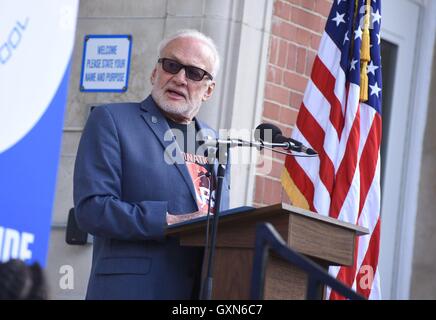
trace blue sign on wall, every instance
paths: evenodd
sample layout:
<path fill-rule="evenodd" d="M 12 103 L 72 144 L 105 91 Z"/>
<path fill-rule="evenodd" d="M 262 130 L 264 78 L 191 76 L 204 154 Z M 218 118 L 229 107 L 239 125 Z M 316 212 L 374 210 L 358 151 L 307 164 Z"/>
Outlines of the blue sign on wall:
<path fill-rule="evenodd" d="M 132 41 L 131 35 L 86 35 L 84 42 L 80 88 L 81 91 L 96 92 L 127 92 L 130 63 L 130 56 Z"/>

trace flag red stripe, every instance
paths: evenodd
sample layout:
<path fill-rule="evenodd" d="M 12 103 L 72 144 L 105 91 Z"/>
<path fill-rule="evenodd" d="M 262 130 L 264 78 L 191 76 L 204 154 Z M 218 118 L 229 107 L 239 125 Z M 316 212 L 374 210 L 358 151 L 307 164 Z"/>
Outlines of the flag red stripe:
<path fill-rule="evenodd" d="M 360 173 L 360 197 L 359 212 L 358 221 L 360 216 L 368 194 L 370 188 L 375 175 L 377 164 L 381 139 L 381 119 L 380 114 L 376 113 L 373 120 L 370 131 L 366 140 L 365 145 L 362 151 L 361 157 L 359 163 Z"/>
<path fill-rule="evenodd" d="M 305 197 L 309 205 L 311 211 L 317 212 L 316 211 L 313 204 L 314 202 L 314 187 L 312 182 L 298 163 L 294 157 L 288 156 L 285 161 L 285 167 L 296 186 Z"/>
<path fill-rule="evenodd" d="M 347 142 L 345 152 L 338 170 L 334 189 L 332 195 L 329 217 L 338 218 L 339 214 L 352 182 L 356 170 L 358 154 L 358 149 L 360 137 L 360 106 L 357 110 Z"/>
<path fill-rule="evenodd" d="M 331 107 L 330 114 L 330 120 L 336 131 L 338 135 L 338 140 L 340 139 L 344 125 L 344 117 L 342 111 L 341 104 L 334 92 L 336 80 L 329 70 L 320 59 L 319 56 L 316 56 L 313 66 L 311 77 L 312 81 L 320 91 L 329 103 Z"/>
<path fill-rule="evenodd" d="M 380 237 L 380 217 L 379 215 L 377 223 L 374 229 L 366 252 L 365 257 L 359 269 L 360 271 L 357 275 L 356 280 L 357 288 L 357 292 L 363 295 L 364 297 L 369 298 L 373 285 L 372 281 L 368 285 L 363 277 L 367 277 L 370 276 L 374 277 L 376 273 L 378 264 Z M 369 276 L 366 269 L 361 270 L 362 266 L 369 266 L 372 271 Z M 372 277 L 371 280 L 375 280 Z"/>
<path fill-rule="evenodd" d="M 331 160 L 326 153 L 323 145 L 325 138 L 325 133 L 317 121 L 308 110 L 304 104 L 302 103 L 297 119 L 297 125 L 301 132 L 309 143 L 313 148 L 318 151 L 319 155 L 320 163 L 320 167 L 319 172 L 321 180 L 330 194 L 332 193 L 334 181 L 334 168 L 333 164 Z"/>

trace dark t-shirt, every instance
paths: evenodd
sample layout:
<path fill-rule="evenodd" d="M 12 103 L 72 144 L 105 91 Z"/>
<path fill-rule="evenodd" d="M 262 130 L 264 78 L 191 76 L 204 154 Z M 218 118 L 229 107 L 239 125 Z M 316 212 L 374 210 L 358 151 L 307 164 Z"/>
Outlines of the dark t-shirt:
<path fill-rule="evenodd" d="M 211 206 L 211 213 L 215 212 L 214 208 L 215 202 L 215 192 L 216 186 L 213 171 L 213 164 L 209 163 L 209 158 L 204 153 L 199 143 L 196 138 L 199 128 L 197 122 L 193 120 L 190 124 L 183 124 L 177 123 L 169 119 L 167 119 L 169 125 L 176 139 L 181 151 L 195 188 L 197 203 L 200 211 L 204 213 L 208 213 L 209 198 L 209 194 L 212 193 Z"/>

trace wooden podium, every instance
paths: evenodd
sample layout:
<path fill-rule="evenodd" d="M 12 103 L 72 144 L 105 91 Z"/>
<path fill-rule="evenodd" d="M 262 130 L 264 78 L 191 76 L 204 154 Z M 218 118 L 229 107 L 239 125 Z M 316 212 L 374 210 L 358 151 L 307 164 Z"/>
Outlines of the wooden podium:
<path fill-rule="evenodd" d="M 261 208 L 220 216 L 217 237 L 214 264 L 212 299 L 250 299 L 251 278 L 254 253 L 256 223 L 268 222 L 272 224 L 290 247 L 327 269 L 330 265 L 341 265 L 348 266 L 353 264 L 355 237 L 369 233 L 367 229 L 324 216 L 299 208 L 282 203 Z M 268 261 L 265 276 L 264 299 L 304 299 L 306 292 L 306 274 L 301 270 L 289 265 L 279 258 L 272 256 Z M 182 246 L 205 246 L 206 221 L 203 219 L 168 228 L 167 235 L 178 235 Z"/>

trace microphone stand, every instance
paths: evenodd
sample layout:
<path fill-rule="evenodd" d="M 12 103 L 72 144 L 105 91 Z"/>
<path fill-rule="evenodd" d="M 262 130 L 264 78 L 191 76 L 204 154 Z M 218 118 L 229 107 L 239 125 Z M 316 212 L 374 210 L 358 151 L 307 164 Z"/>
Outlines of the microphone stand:
<path fill-rule="evenodd" d="M 214 255 L 216 247 L 216 239 L 219 219 L 221 202 L 221 198 L 226 170 L 226 166 L 230 148 L 230 144 L 226 144 L 220 143 L 217 149 L 218 154 L 221 155 L 220 150 L 225 145 L 226 150 L 223 161 L 220 159 L 218 159 L 217 185 L 217 191 L 215 203 L 215 213 L 213 219 L 211 241 L 208 252 L 208 258 L 207 267 L 206 278 L 201 288 L 201 300 L 211 300 L 212 296 Z"/>
<path fill-rule="evenodd" d="M 222 155 L 220 151 L 223 147 L 227 148 L 224 154 L 224 160 L 218 157 L 217 188 L 215 207 L 215 213 L 213 219 L 212 232 L 209 249 L 207 252 L 208 256 L 206 277 L 201 279 L 200 299 L 205 300 L 211 300 L 212 296 L 214 255 L 216 247 L 216 239 L 219 219 L 220 215 L 221 199 L 222 192 L 226 170 L 226 166 L 230 149 L 230 147 L 255 147 L 258 149 L 267 149 L 275 152 L 293 156 L 292 153 L 280 151 L 272 148 L 282 147 L 288 150 L 291 149 L 290 144 L 285 142 L 281 143 L 270 143 L 263 141 L 259 142 L 245 141 L 240 139 L 234 140 L 213 140 L 208 144 L 211 146 L 216 146 L 218 155 Z M 309 157 L 313 157 L 315 155 L 309 155 Z"/>

